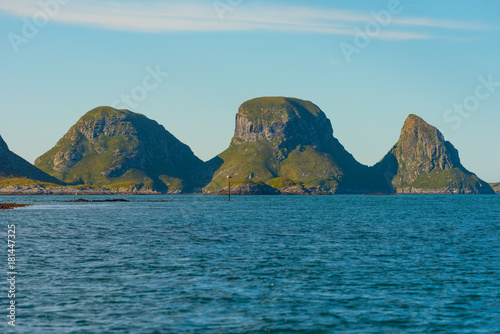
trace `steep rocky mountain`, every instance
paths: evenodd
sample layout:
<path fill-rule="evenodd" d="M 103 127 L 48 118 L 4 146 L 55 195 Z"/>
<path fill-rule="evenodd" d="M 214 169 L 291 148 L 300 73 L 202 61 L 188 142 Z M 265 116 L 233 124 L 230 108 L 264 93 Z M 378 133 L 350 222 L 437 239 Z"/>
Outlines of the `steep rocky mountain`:
<path fill-rule="evenodd" d="M 126 110 L 119 110 L 109 107 L 99 107 L 86 113 L 59 141 L 56 146 L 37 159 L 35 163 L 42 170 L 70 184 L 82 184 L 113 189 L 126 189 L 131 191 L 144 190 L 153 190 L 161 192 L 169 192 L 192 191 L 195 187 L 203 162 L 195 156 L 189 147 L 178 140 L 162 126 L 143 115 Z"/>
<path fill-rule="evenodd" d="M 9 150 L 8 146 L 0 136 L 0 180 L 11 179 L 24 179 L 22 180 L 17 180 L 18 184 L 20 182 L 27 183 L 28 180 L 53 183 L 61 183 L 57 179 L 45 173 L 28 162 L 11 151 Z"/>
<path fill-rule="evenodd" d="M 498 194 L 500 194 L 500 182 L 496 183 L 490 183 L 490 185 L 494 191 Z"/>
<path fill-rule="evenodd" d="M 358 163 L 334 137 L 331 123 L 324 113 L 314 103 L 293 98 L 277 97 L 265 97 L 251 100 L 242 104 L 237 114 L 235 131 L 229 148 L 207 163 L 213 174 L 210 183 L 204 188 L 205 192 L 220 192 L 226 190 L 227 176 L 231 175 L 236 191 L 243 190 L 250 193 L 273 193 L 277 188 L 282 193 L 343 193 L 388 192 L 390 189 L 386 181 L 378 171 Z M 272 187 L 264 187 L 261 183 L 265 183 Z"/>
<path fill-rule="evenodd" d="M 451 193 L 456 194 L 493 193 L 492 188 L 485 182 L 481 180 L 474 174 L 465 169 L 460 161 L 458 152 L 452 144 L 445 140 L 441 132 L 416 115 L 409 115 L 404 124 L 399 140 L 381 161 L 375 167 L 390 180 L 395 192 L 402 193 Z"/>

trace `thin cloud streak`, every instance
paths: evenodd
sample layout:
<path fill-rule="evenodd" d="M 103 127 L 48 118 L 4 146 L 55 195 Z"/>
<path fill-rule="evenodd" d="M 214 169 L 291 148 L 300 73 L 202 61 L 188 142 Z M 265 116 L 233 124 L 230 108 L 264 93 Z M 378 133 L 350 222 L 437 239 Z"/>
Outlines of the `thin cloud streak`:
<path fill-rule="evenodd" d="M 352 25 L 353 21 L 360 24 L 375 20 L 372 16 L 355 11 L 337 10 L 324 10 L 306 7 L 278 7 L 263 3 L 237 7 L 226 13 L 225 20 L 221 20 L 211 3 L 193 2 L 158 2 L 146 4 L 138 2 L 119 3 L 115 2 L 107 2 L 103 3 L 94 1 L 80 2 L 74 0 L 65 5 L 61 5 L 59 12 L 50 20 L 70 25 L 80 25 L 105 29 L 151 33 L 172 32 L 197 32 L 262 31 L 297 32 L 316 33 L 338 35 L 355 35 Z M 473 30 L 486 28 L 474 24 L 440 20 L 428 18 L 394 18 L 389 26 L 375 37 L 379 39 L 398 40 L 430 39 L 437 37 L 430 34 L 405 31 L 400 27 L 423 27 L 427 28 Z M 30 17 L 41 10 L 37 0 L 0 0 L 0 10 L 19 17 Z"/>

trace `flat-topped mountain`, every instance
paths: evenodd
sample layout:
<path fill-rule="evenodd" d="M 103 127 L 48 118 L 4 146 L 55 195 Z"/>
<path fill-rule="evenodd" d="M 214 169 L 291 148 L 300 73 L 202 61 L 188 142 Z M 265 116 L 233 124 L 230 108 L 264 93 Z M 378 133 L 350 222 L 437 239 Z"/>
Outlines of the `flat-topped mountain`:
<path fill-rule="evenodd" d="M 391 182 L 395 192 L 402 193 L 452 193 L 457 194 L 488 193 L 494 193 L 490 186 L 475 175 L 464 168 L 460 161 L 458 152 L 452 144 L 445 140 L 441 132 L 416 115 L 409 115 L 404 124 L 399 140 L 375 168 L 381 171 Z"/>
<path fill-rule="evenodd" d="M 204 192 L 216 192 L 226 188 L 227 176 L 231 176 L 238 193 L 238 185 L 244 185 L 246 192 L 270 192 L 280 188 L 281 193 L 343 193 L 388 192 L 389 188 L 385 180 L 378 171 L 360 164 L 345 149 L 333 135 L 333 129 L 330 121 L 319 107 L 310 102 L 293 98 L 277 97 L 264 97 L 247 101 L 241 105 L 236 116 L 236 123 L 234 136 L 228 149 L 208 163 L 215 170 L 211 182 L 204 188 Z"/>
<path fill-rule="evenodd" d="M 196 179 L 203 162 L 195 156 L 189 147 L 178 140 L 162 126 L 143 115 L 126 110 L 119 110 L 109 107 L 98 107 L 85 114 L 59 141 L 54 147 L 36 160 L 36 166 L 51 175 L 71 184 L 83 184 L 114 189 L 149 190 L 164 192 L 190 191 L 195 187 Z"/>
<path fill-rule="evenodd" d="M 0 135 L 0 179 L 27 179 L 37 181 L 53 183 L 60 183 L 57 179 L 45 173 L 28 162 L 11 151 L 9 149 L 2 137 Z"/>

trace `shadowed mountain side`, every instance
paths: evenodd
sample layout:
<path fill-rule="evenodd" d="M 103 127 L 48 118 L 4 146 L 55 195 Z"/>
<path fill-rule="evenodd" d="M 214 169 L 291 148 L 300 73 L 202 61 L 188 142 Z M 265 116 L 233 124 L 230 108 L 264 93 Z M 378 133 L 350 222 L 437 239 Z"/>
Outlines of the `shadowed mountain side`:
<path fill-rule="evenodd" d="M 9 150 L 8 146 L 0 136 L 0 179 L 24 179 L 18 182 L 28 183 L 29 180 L 52 183 L 58 184 L 62 184 L 60 181 L 37 168 L 16 154 Z"/>
<path fill-rule="evenodd" d="M 490 186 L 475 175 L 464 168 L 460 162 L 459 153 L 451 143 L 447 141 L 438 129 L 430 125 L 416 115 L 409 115 L 402 129 L 399 140 L 388 153 L 374 168 L 384 175 L 392 184 L 394 191 L 400 193 L 443 193 L 466 194 L 480 193 L 489 194 L 494 193 Z"/>

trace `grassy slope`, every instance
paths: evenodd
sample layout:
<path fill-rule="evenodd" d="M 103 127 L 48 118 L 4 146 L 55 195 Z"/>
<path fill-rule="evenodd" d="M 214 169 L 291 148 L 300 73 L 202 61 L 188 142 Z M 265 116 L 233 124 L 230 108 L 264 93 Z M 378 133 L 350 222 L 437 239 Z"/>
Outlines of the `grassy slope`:
<path fill-rule="evenodd" d="M 98 186 L 105 186 L 113 188 L 126 188 L 133 187 L 149 189 L 155 182 L 143 172 L 132 169 L 118 177 L 107 177 L 101 174 L 101 171 L 110 169 L 125 162 L 125 157 L 121 156 L 116 156 L 116 152 L 128 152 L 138 147 L 138 140 L 132 136 L 121 135 L 114 137 L 108 137 L 101 134 L 97 139 L 97 146 L 88 141 L 81 141 L 78 148 L 85 152 L 89 152 L 76 164 L 71 168 L 63 172 L 54 171 L 51 157 L 60 151 L 70 151 L 73 147 L 73 142 L 65 138 L 58 143 L 58 147 L 52 149 L 39 158 L 37 162 L 37 167 L 54 176 L 68 183 L 77 184 L 83 183 Z M 94 150 L 96 146 L 106 149 L 101 155 Z"/>
<path fill-rule="evenodd" d="M 280 171 L 280 176 L 287 178 L 297 183 L 302 183 L 306 186 L 322 186 L 334 189 L 337 187 L 338 183 L 336 179 L 340 174 L 340 172 L 333 161 L 331 157 L 327 154 L 320 152 L 309 146 L 304 146 L 302 151 L 296 150 L 292 151 L 287 158 L 282 163 Z"/>
<path fill-rule="evenodd" d="M 63 186 L 60 184 L 45 182 L 22 178 L 3 178 L 5 179 L 0 179 L 0 189 L 2 188 L 6 188 L 10 186 L 30 187 L 34 187 L 38 186 L 44 188 L 48 188 L 59 187 Z"/>
<path fill-rule="evenodd" d="M 476 188 L 480 179 L 475 175 L 466 174 L 465 172 L 458 168 L 450 169 L 440 170 L 436 169 L 429 173 L 421 175 L 416 181 L 411 184 L 406 185 L 402 185 L 403 187 L 407 186 L 411 186 L 415 188 L 424 189 L 432 189 L 455 188 Z"/>
<path fill-rule="evenodd" d="M 278 177 L 267 181 L 267 184 L 274 188 L 279 189 L 281 189 L 287 187 L 292 187 L 297 186 L 302 187 L 303 185 L 302 183 L 298 183 L 290 179 L 283 177 Z"/>
<path fill-rule="evenodd" d="M 219 156 L 224 162 L 215 175 L 212 181 L 205 189 L 211 191 L 223 188 L 227 184 L 227 175 L 232 175 L 233 182 L 238 182 L 247 179 L 251 176 L 253 181 L 269 182 L 273 180 L 270 185 L 276 188 L 281 188 L 280 184 L 284 180 L 290 180 L 284 183 L 302 184 L 309 186 L 323 186 L 333 188 L 337 187 L 337 182 L 333 178 L 339 173 L 332 165 L 331 158 L 326 154 L 318 152 L 311 147 L 306 146 L 302 148 L 301 152 L 295 151 L 291 152 L 287 158 L 280 163 L 276 157 L 276 152 L 272 148 L 272 143 L 265 141 L 259 141 L 250 143 L 243 143 L 231 146 Z M 283 179 L 275 179 L 279 177 Z"/>
<path fill-rule="evenodd" d="M 261 141 L 252 143 L 244 143 L 236 145 L 232 145 L 225 151 L 218 156 L 224 161 L 222 165 L 218 170 L 210 183 L 205 189 L 211 191 L 221 189 L 225 187 L 227 182 L 227 176 L 232 175 L 233 182 L 238 182 L 248 178 L 252 173 L 255 181 L 267 181 L 277 176 L 279 163 L 275 157 L 272 149 L 270 143 Z"/>

